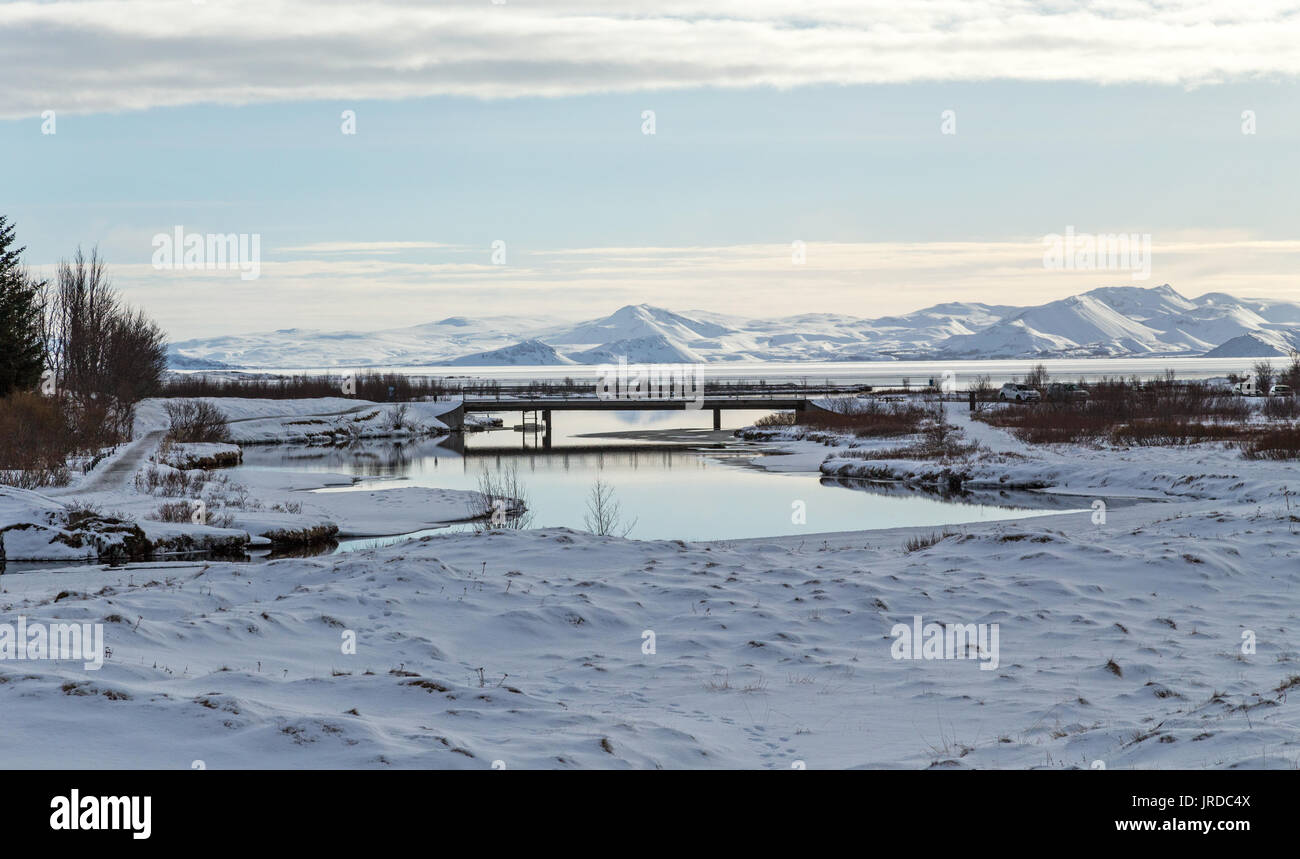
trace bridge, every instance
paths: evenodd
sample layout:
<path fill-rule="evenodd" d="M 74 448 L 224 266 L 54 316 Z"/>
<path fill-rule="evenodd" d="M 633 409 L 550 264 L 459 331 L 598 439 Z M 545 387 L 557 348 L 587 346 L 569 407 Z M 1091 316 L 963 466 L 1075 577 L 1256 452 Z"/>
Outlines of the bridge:
<path fill-rule="evenodd" d="M 841 387 L 801 388 L 781 386 L 762 391 L 706 392 L 702 399 L 691 400 L 656 397 L 620 397 L 603 398 L 588 394 L 534 394 L 524 389 L 494 391 L 495 396 L 465 395 L 461 409 L 442 417 L 454 428 L 463 426 L 464 415 L 471 413 L 519 412 L 525 424 L 530 413 L 545 426 L 543 445 L 549 448 L 552 431 L 552 413 L 559 411 L 630 411 L 634 410 L 709 411 L 713 412 L 713 430 L 721 430 L 721 414 L 723 410 L 790 410 L 802 412 L 811 406 L 811 401 L 817 397 L 849 394 L 863 390 L 864 386 Z"/>

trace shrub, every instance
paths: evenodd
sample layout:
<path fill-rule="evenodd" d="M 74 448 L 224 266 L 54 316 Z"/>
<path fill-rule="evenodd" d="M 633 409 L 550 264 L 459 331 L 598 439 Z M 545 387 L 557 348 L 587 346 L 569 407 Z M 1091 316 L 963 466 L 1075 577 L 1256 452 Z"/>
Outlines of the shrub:
<path fill-rule="evenodd" d="M 1241 438 L 1251 413 L 1250 406 L 1240 398 L 1198 382 L 1180 384 L 1167 375 L 1149 383 L 1103 379 L 1088 386 L 1090 396 L 1086 402 L 1049 402 L 980 414 L 978 419 L 1007 429 L 1021 440 L 1031 443 L 1072 443 L 1108 441 L 1119 444 L 1165 444 Z"/>
<path fill-rule="evenodd" d="M 163 503 L 150 518 L 159 521 L 171 523 L 188 523 L 192 521 L 194 509 L 190 503 L 185 501 Z"/>
<path fill-rule="evenodd" d="M 386 428 L 390 431 L 394 432 L 404 429 L 413 429 L 408 413 L 408 407 L 406 403 L 402 403 L 392 407 L 386 415 Z"/>
<path fill-rule="evenodd" d="M 233 515 L 225 511 L 209 511 L 204 508 L 186 501 L 166 502 L 148 517 L 156 521 L 185 524 L 193 523 L 206 525 L 218 528 L 230 528 L 234 521 Z M 200 522 L 195 523 L 195 513 L 201 511 Z"/>
<path fill-rule="evenodd" d="M 187 443 L 220 442 L 228 439 L 229 431 L 227 419 L 224 413 L 214 405 L 204 400 L 192 399 L 167 401 L 163 406 L 169 418 L 168 439 L 174 442 Z"/>
<path fill-rule="evenodd" d="M 147 467 L 136 473 L 134 483 L 137 490 L 143 493 L 167 497 L 199 497 L 208 483 L 208 475 L 201 471 L 188 472 L 170 468 Z"/>
<path fill-rule="evenodd" d="M 910 435 L 919 432 L 931 417 L 929 410 L 919 401 L 889 402 L 872 399 L 853 399 L 839 404 L 845 411 L 834 412 L 818 409 L 809 409 L 795 416 L 798 424 L 809 428 L 850 433 L 859 437 L 884 437 Z"/>
<path fill-rule="evenodd" d="M 762 417 L 755 421 L 754 426 L 759 427 L 771 427 L 792 426 L 796 424 L 796 416 L 794 412 L 785 411 L 783 412 L 776 412 Z"/>
<path fill-rule="evenodd" d="M 74 446 L 74 434 L 67 415 L 58 401 L 34 393 L 16 392 L 0 400 L 0 482 L 28 489 L 50 486 L 65 485 L 69 478 L 67 460 Z"/>
<path fill-rule="evenodd" d="M 1243 456 L 1250 459 L 1289 460 L 1300 458 L 1300 425 L 1294 424 L 1285 427 L 1261 432 L 1243 446 Z"/>
<path fill-rule="evenodd" d="M 484 471 L 479 475 L 478 490 L 469 503 L 469 514 L 476 530 L 486 530 L 495 528 L 526 529 L 531 525 L 532 515 L 528 508 L 528 496 L 526 488 L 520 477 L 517 465 L 513 463 L 505 467 L 500 467 L 494 472 Z"/>
<path fill-rule="evenodd" d="M 933 532 L 927 535 L 915 535 L 909 538 L 905 543 L 903 548 L 905 552 L 910 553 L 926 549 L 937 544 L 948 537 L 957 536 L 956 532 L 946 531 L 942 533 Z"/>
<path fill-rule="evenodd" d="M 1262 412 L 1266 417 L 1277 420 L 1294 419 L 1300 416 L 1300 399 L 1293 397 L 1269 397 L 1264 403 Z"/>

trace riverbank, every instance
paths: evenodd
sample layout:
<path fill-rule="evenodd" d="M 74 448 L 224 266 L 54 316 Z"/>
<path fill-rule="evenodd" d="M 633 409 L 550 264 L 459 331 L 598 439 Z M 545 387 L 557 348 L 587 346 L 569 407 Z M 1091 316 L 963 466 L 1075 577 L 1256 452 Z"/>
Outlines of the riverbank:
<path fill-rule="evenodd" d="M 0 561 L 141 560 L 195 552 L 217 557 L 239 557 L 252 548 L 315 545 L 341 538 L 401 534 L 482 516 L 482 496 L 475 491 L 402 487 L 362 493 L 320 493 L 315 490 L 352 485 L 354 479 L 344 474 L 287 475 L 251 472 L 231 481 L 227 468 L 242 461 L 242 445 L 357 442 L 380 439 L 412 439 L 447 434 L 450 428 L 440 418 L 459 413 L 460 402 L 373 403 L 343 398 L 276 400 L 209 398 L 228 417 L 231 443 L 175 444 L 166 441 L 168 419 L 163 400 L 144 400 L 136 412 L 135 438 L 67 486 L 31 493 L 0 487 Z"/>

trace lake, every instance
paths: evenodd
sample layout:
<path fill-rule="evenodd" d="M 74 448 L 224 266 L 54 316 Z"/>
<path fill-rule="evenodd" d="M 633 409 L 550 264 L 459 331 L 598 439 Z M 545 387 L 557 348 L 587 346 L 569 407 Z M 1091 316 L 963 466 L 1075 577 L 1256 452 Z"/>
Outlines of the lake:
<path fill-rule="evenodd" d="M 911 386 L 925 386 L 930 378 L 940 379 L 949 371 L 960 388 L 981 375 L 988 375 L 996 386 L 1027 373 L 1034 364 L 1043 363 L 1052 375 L 1071 380 L 1137 376 L 1149 378 L 1163 375 L 1166 369 L 1173 369 L 1180 379 L 1201 379 L 1247 373 L 1256 359 L 1194 358 L 1172 358 L 1019 359 L 940 361 L 810 362 L 760 362 L 754 361 L 714 362 L 702 365 L 705 382 L 720 382 L 765 379 L 769 381 L 850 384 L 897 387 L 906 378 Z M 406 366 L 307 368 L 262 368 L 245 370 L 250 373 L 297 374 L 332 374 L 360 369 L 425 376 L 498 380 L 504 383 L 522 383 L 532 380 L 595 379 L 597 367 L 586 365 L 543 366 L 462 366 L 414 365 Z"/>
<path fill-rule="evenodd" d="M 753 423 L 766 412 L 723 411 L 724 431 L 713 432 L 709 412 L 556 412 L 552 448 L 541 450 L 539 437 L 509 429 L 463 435 L 463 451 L 442 438 L 402 444 L 369 444 L 348 448 L 325 448 L 294 445 L 245 447 L 244 464 L 228 471 L 236 483 L 241 471 L 252 469 L 347 474 L 358 480 L 352 487 L 318 490 L 326 493 L 369 490 L 385 486 L 417 486 L 477 490 L 482 473 L 516 467 L 527 492 L 532 527 L 565 526 L 584 530 L 589 496 L 597 476 L 614 490 L 632 539 L 718 540 L 911 526 L 934 527 L 1084 509 L 1087 503 L 1038 493 L 1010 493 L 953 499 L 901 489 L 895 485 L 825 478 L 817 472 L 772 472 L 747 463 L 761 449 L 733 438 L 730 430 Z M 343 551 L 392 541 L 344 540 Z M 456 524 L 439 532 L 474 527 Z"/>

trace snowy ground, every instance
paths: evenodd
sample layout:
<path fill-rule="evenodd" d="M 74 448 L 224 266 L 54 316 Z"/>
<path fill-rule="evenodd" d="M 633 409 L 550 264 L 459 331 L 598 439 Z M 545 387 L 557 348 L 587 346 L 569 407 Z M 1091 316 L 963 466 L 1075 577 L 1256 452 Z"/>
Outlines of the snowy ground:
<path fill-rule="evenodd" d="M 381 536 L 401 534 L 470 518 L 480 494 L 461 490 L 402 487 L 361 493 L 333 493 L 316 491 L 351 484 L 352 477 L 341 474 L 287 475 L 251 472 L 238 483 L 229 482 L 220 470 L 205 472 L 186 465 L 240 453 L 237 444 L 164 445 L 167 419 L 162 400 L 145 400 L 137 410 L 136 439 L 118 449 L 88 474 L 80 475 L 69 485 L 31 494 L 0 487 L 0 556 L 12 561 L 94 559 L 107 547 L 123 545 L 128 536 L 115 526 L 104 527 L 92 521 L 84 529 L 73 527 L 82 509 L 136 524 L 142 538 L 175 551 L 218 548 L 229 551 L 316 536 Z M 358 440 L 445 433 L 447 427 L 437 417 L 458 406 L 456 402 L 382 404 L 339 398 L 304 400 L 262 400 L 221 398 L 212 400 L 229 418 L 233 437 L 247 443 L 301 442 L 320 437 L 331 428 L 346 424 Z M 166 505 L 186 504 L 197 511 L 199 502 L 204 506 L 194 518 L 187 513 L 180 522 L 161 521 Z M 405 425 L 394 427 L 388 416 L 404 405 Z"/>
<path fill-rule="evenodd" d="M 1228 449 L 1104 451 L 1025 448 L 999 430 L 968 424 L 955 409 L 953 417 L 989 449 L 963 468 L 975 479 L 1160 499 L 1123 508 L 962 527 L 927 548 L 904 550 L 915 529 L 701 544 L 629 541 L 557 530 L 440 536 L 369 552 L 258 564 L 180 563 L 128 570 L 89 568 L 1 577 L 0 610 L 6 620 L 103 622 L 111 656 L 98 672 L 73 662 L 0 662 L 0 703 L 8 717 L 0 757 L 8 766 L 233 767 L 604 767 L 1058 767 L 1295 767 L 1300 764 L 1300 714 L 1288 692 L 1300 692 L 1300 511 L 1283 486 L 1300 484 L 1293 463 L 1250 464 Z M 910 626 L 918 614 L 924 623 L 998 624 L 998 648 L 963 659 L 895 659 L 895 625 Z M 772 467 L 808 467 L 831 449 L 801 442 Z M 930 464 L 882 460 L 914 474 Z"/>
<path fill-rule="evenodd" d="M 229 421 L 231 441 L 239 444 L 314 443 L 351 439 L 406 438 L 447 432 L 448 426 L 439 418 L 460 405 L 458 399 L 434 402 L 376 403 L 340 397 L 308 399 L 265 399 L 199 398 L 214 405 L 224 413 Z M 135 429 L 137 435 L 153 430 L 167 428 L 168 419 L 163 407 L 165 400 L 151 399 L 143 401 L 137 409 Z"/>

